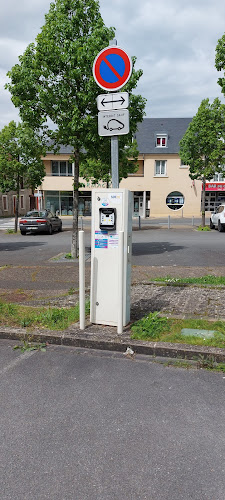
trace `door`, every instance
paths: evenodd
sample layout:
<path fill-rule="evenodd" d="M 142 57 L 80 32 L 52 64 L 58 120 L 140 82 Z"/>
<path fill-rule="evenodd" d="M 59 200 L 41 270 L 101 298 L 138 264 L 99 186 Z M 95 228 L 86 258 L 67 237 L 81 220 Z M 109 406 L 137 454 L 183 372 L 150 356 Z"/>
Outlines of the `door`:
<path fill-rule="evenodd" d="M 137 216 L 144 217 L 144 209 L 143 196 L 140 196 L 134 195 L 134 217 Z"/>
<path fill-rule="evenodd" d="M 134 196 L 134 216 L 139 216 L 139 198 L 138 196 Z"/>

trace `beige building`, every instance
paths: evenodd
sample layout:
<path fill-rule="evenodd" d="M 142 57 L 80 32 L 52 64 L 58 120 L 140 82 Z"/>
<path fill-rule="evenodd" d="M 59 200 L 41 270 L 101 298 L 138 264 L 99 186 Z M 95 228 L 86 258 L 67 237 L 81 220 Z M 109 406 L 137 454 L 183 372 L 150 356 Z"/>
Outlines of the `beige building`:
<path fill-rule="evenodd" d="M 139 215 L 143 218 L 150 217 L 165 217 L 169 215 L 176 217 L 189 217 L 194 216 L 199 217 L 201 213 L 201 201 L 202 185 L 201 181 L 192 181 L 189 176 L 189 167 L 181 164 L 179 153 L 179 144 L 192 118 L 169 118 L 165 119 L 155 118 L 147 118 L 140 124 L 135 137 L 138 143 L 139 155 L 139 169 L 135 174 L 131 174 L 120 182 L 120 187 L 130 189 L 133 193 L 133 216 Z M 72 187 L 73 183 L 73 166 L 70 162 L 70 156 L 72 151 L 70 147 L 61 147 L 59 155 L 50 151 L 44 159 L 46 171 L 46 176 L 36 195 L 40 207 L 47 208 L 62 215 L 72 215 L 73 197 Z M 212 210 L 225 199 L 225 185 L 220 178 L 215 178 L 212 183 L 207 183 L 206 204 L 206 210 Z M 91 215 L 91 197 L 92 183 L 79 179 L 85 185 L 80 189 L 79 209 L 79 215 Z"/>

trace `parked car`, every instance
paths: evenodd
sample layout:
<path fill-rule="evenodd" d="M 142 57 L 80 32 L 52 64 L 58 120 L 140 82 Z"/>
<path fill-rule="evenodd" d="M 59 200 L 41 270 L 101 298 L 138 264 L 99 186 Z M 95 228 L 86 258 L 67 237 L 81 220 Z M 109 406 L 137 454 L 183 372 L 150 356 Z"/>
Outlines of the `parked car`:
<path fill-rule="evenodd" d="M 210 221 L 210 228 L 213 229 L 216 227 L 221 232 L 223 232 L 225 229 L 225 204 L 223 204 L 216 208 L 215 212 L 211 214 Z"/>
<path fill-rule="evenodd" d="M 34 210 L 26 213 L 26 215 L 21 218 L 19 224 L 21 234 L 24 235 L 28 232 L 46 232 L 51 235 L 53 231 L 62 231 L 62 220 L 58 216 L 54 215 L 48 210 L 42 210 L 40 211 Z"/>

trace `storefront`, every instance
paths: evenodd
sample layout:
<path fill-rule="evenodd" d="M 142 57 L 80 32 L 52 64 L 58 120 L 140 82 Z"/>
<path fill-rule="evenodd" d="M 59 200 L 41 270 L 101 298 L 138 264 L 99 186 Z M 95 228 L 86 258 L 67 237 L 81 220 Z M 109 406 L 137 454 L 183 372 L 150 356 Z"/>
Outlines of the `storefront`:
<path fill-rule="evenodd" d="M 215 210 L 220 204 L 225 203 L 225 182 L 206 182 L 205 189 L 205 211 L 207 211 L 214 212 Z"/>
<path fill-rule="evenodd" d="M 43 202 L 44 208 L 48 209 L 52 212 L 56 214 L 57 212 L 60 216 L 67 215 L 71 215 L 72 217 L 73 211 L 73 191 L 43 191 Z M 79 216 L 84 216 L 91 215 L 91 192 L 79 192 L 79 204 L 78 208 L 79 212 Z"/>

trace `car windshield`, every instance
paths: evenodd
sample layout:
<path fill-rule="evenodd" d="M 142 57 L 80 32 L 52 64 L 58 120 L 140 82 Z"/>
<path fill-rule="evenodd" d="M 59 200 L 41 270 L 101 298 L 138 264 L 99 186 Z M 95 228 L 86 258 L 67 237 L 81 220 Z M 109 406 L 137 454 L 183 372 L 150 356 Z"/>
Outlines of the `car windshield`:
<path fill-rule="evenodd" d="M 46 217 L 48 215 L 46 211 L 30 211 L 26 213 L 25 217 L 30 218 L 28 217 L 37 218 Z"/>

